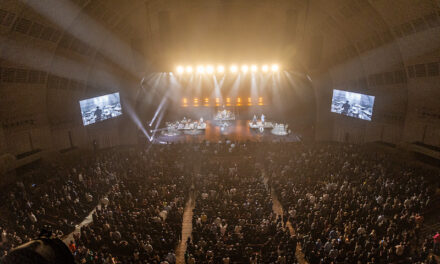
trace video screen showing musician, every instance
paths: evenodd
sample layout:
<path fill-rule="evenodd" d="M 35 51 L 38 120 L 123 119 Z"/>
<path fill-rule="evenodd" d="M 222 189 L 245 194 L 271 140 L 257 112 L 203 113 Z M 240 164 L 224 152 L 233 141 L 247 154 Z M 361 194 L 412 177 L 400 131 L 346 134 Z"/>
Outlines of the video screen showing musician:
<path fill-rule="evenodd" d="M 98 107 L 100 106 L 97 106 L 95 111 L 94 114 L 95 118 L 95 122 L 97 122 L 101 121 L 102 114 L 102 110 Z"/>
<path fill-rule="evenodd" d="M 365 120 L 371 121 L 373 111 L 374 101 L 374 96 L 367 95 L 363 94 L 339 90 L 333 90 L 333 96 L 331 110 L 332 112 L 352 117 L 359 118 Z"/>
<path fill-rule="evenodd" d="M 348 115 L 350 109 L 350 105 L 348 99 L 342 106 L 342 114 L 347 115 Z"/>
<path fill-rule="evenodd" d="M 83 120 L 83 125 L 88 125 L 93 124 L 97 122 L 103 121 L 107 119 L 119 116 L 122 114 L 122 109 L 120 101 L 119 93 L 113 93 L 115 94 L 110 94 L 83 100 L 80 101 L 81 112 Z"/>

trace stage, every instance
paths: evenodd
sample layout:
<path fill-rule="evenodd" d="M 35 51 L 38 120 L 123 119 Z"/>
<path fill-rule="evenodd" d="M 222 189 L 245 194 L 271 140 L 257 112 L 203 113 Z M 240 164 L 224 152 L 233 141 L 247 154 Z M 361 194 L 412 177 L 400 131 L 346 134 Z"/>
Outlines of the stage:
<path fill-rule="evenodd" d="M 254 141 L 258 142 L 267 141 L 277 141 L 296 142 L 301 141 L 300 135 L 293 132 L 291 134 L 284 136 L 273 135 L 270 129 L 265 129 L 262 133 L 255 129 L 249 128 L 249 120 L 218 121 L 210 120 L 206 122 L 206 128 L 198 134 L 191 135 L 183 133 L 179 135 L 171 136 L 162 135 L 160 132 L 156 134 L 153 143 L 160 143 L 183 142 L 191 142 L 193 143 L 206 141 L 215 142 L 227 140 L 236 141 L 242 142 L 247 141 Z M 228 123 L 228 126 L 221 127 L 220 124 L 224 122 Z"/>

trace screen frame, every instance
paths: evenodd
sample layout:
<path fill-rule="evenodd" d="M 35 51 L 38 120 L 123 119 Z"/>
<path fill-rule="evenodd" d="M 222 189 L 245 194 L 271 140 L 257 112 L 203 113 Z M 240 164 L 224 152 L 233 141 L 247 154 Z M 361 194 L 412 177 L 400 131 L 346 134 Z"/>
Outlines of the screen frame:
<path fill-rule="evenodd" d="M 124 114 L 123 109 L 122 101 L 121 99 L 121 95 L 119 91 L 116 92 L 107 94 L 105 94 L 101 95 L 83 99 L 78 101 L 80 108 L 80 114 L 82 122 L 82 123 L 84 127 L 94 125 L 100 123 L 107 122 L 105 121 L 116 119 L 120 117 Z M 93 100 L 93 99 L 102 97 L 115 95 L 116 93 L 118 96 L 118 100 L 121 108 L 120 113 L 119 115 L 112 117 L 100 120 L 101 121 L 96 121 L 92 123 L 85 124 L 85 122 L 83 112 L 83 107 L 81 106 L 81 102 L 84 102 L 89 100 Z"/>
<path fill-rule="evenodd" d="M 337 115 L 360 120 L 369 122 L 373 121 L 374 112 L 374 108 L 376 101 L 376 96 L 374 95 L 366 94 L 358 92 L 343 90 L 337 89 L 333 89 L 332 94 L 330 105 L 330 112 Z M 373 102 L 371 106 L 371 115 L 370 119 L 367 119 L 359 117 L 349 115 L 333 111 L 333 107 L 334 105 L 333 103 L 335 95 L 335 91 L 337 91 L 351 94 L 355 94 L 363 96 L 371 97 L 373 98 Z"/>

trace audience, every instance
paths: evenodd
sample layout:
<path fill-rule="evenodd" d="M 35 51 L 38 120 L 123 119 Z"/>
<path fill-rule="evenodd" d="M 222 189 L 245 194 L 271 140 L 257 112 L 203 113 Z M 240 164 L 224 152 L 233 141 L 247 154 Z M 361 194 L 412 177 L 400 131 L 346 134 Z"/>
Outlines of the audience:
<path fill-rule="evenodd" d="M 296 239 L 290 235 L 289 230 L 284 226 L 282 221 L 273 213 L 271 197 L 266 187 L 260 170 L 255 167 L 254 156 L 232 156 L 219 160 L 212 156 L 206 154 L 202 162 L 202 172 L 196 180 L 196 190 L 198 190 L 193 221 L 193 240 L 187 240 L 187 255 L 198 263 L 295 263 L 295 251 L 292 245 L 296 245 Z"/>
<path fill-rule="evenodd" d="M 358 146 L 345 145 L 287 146 L 279 144 L 271 149 L 265 160 L 265 171 L 270 177 L 271 184 L 276 190 L 294 228 L 298 234 L 306 257 L 311 264 L 316 263 L 414 263 L 426 261 L 431 243 L 419 235 L 425 209 L 431 205 L 434 192 L 434 185 L 430 185 L 426 177 L 435 175 L 430 172 L 393 159 L 385 153 Z"/>
<path fill-rule="evenodd" d="M 68 246 L 78 263 L 176 263 L 175 249 L 182 238 L 186 242 L 185 263 L 298 263 L 295 248 L 299 245 L 308 263 L 436 263 L 429 254 L 439 252 L 440 238 L 439 233 L 426 235 L 421 231 L 426 211 L 436 202 L 435 192 L 438 187 L 438 173 L 390 156 L 383 151 L 367 146 L 322 143 L 305 145 L 300 143 L 234 143 L 226 141 L 218 143 L 151 145 L 144 150 L 134 149 L 115 149 L 81 157 L 75 164 L 61 163 L 45 165 L 25 176 L 0 196 L 5 202 L 0 209 L 0 256 L 5 255 L 10 249 L 34 238 L 44 229 L 52 230 L 59 238 L 65 238 L 91 211 L 93 221 L 74 234 Z M 184 207 L 191 194 L 195 202 L 192 238 L 181 237 Z M 275 215 L 273 199 L 278 199 L 284 210 L 284 215 Z"/>
<path fill-rule="evenodd" d="M 50 230 L 60 237 L 72 231 L 76 225 L 88 214 L 114 182 L 114 172 L 124 170 L 126 163 L 120 162 L 122 153 L 112 151 L 100 154 L 95 157 L 91 156 L 84 157 L 73 166 L 68 167 L 64 164 L 51 164 L 45 165 L 39 170 L 35 170 L 21 178 L 9 191 L 3 193 L 4 207 L 0 210 L 4 211 L 5 218 L 1 218 L 0 227 L 2 234 L 2 241 L 0 245 L 2 256 L 10 249 L 38 236 L 43 228 Z"/>
<path fill-rule="evenodd" d="M 93 223 L 81 229 L 81 235 L 76 240 L 78 251 L 78 259 L 94 259 L 88 263 L 110 263 L 114 262 L 129 263 L 163 263 L 160 261 L 166 261 L 171 264 L 175 263 L 175 255 L 173 251 L 181 237 L 182 218 L 185 201 L 186 186 L 185 175 L 191 175 L 192 169 L 185 171 L 184 160 L 192 157 L 184 154 L 182 148 L 170 145 L 165 147 L 158 145 L 148 152 L 142 152 L 129 156 L 130 164 L 127 172 L 118 176 L 117 182 L 108 193 L 108 205 L 98 207 L 93 216 Z"/>

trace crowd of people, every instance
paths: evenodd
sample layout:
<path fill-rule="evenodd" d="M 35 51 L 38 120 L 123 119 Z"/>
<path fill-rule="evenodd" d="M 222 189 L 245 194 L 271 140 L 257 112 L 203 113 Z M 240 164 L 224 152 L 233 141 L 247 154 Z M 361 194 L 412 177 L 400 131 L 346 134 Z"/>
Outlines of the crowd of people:
<path fill-rule="evenodd" d="M 192 172 L 192 159 L 195 155 L 187 155 L 184 147 L 176 145 L 153 145 L 147 150 L 123 149 L 109 150 L 85 156 L 76 161 L 74 165 L 58 164 L 47 164 L 23 176 L 3 197 L 6 202 L 0 210 L 7 212 L 0 220 L 0 231 L 2 235 L 0 243 L 1 257 L 7 254 L 10 249 L 36 238 L 44 230 L 52 231 L 54 236 L 63 239 L 96 207 L 91 225 L 82 226 L 80 234 L 74 234 L 69 246 L 78 263 L 135 263 L 138 259 L 144 263 L 157 263 L 175 258 L 173 250 L 180 239 L 183 210 L 188 183 Z"/>
<path fill-rule="evenodd" d="M 84 259 L 89 263 L 161 263 L 165 261 L 171 264 L 176 262 L 174 250 L 177 244 L 181 239 L 181 232 L 183 212 L 190 177 L 193 171 L 191 160 L 192 155 L 185 155 L 185 149 L 176 145 L 172 146 L 155 145 L 148 151 L 136 151 L 127 157 L 128 163 L 125 171 L 117 176 L 116 184 L 111 189 L 105 199 L 93 214 L 93 222 L 89 225 L 83 227 L 79 235 L 75 236 L 75 246 L 78 260 Z"/>
<path fill-rule="evenodd" d="M 74 165 L 70 166 L 64 163 L 56 163 L 46 164 L 39 168 L 35 169 L 21 177 L 8 191 L 3 193 L 1 198 L 4 202 L 1 208 L 2 212 L 0 219 L 0 230 L 2 237 L 0 243 L 0 256 L 5 255 L 12 248 L 35 238 L 44 230 L 50 231 L 61 237 L 74 229 L 75 225 L 87 215 L 113 183 L 111 171 L 123 170 L 124 163 L 116 162 L 121 159 L 119 154 L 115 152 L 107 152 L 94 156 L 86 156 L 76 161 Z"/>
<path fill-rule="evenodd" d="M 438 174 L 392 158 L 382 151 L 373 150 L 367 147 L 335 144 L 306 146 L 301 145 L 289 146 L 283 145 L 273 146 L 265 160 L 265 169 L 270 177 L 271 186 L 275 189 L 291 223 L 299 236 L 303 251 L 309 263 L 426 263 L 433 241 L 419 235 L 424 219 L 423 214 L 426 208 L 432 205 L 433 195 L 439 183 L 431 184 L 428 177 L 438 178 Z"/>
<path fill-rule="evenodd" d="M 68 243 L 77 263 L 143 263 L 176 264 L 175 250 L 180 240 L 186 241 L 185 263 L 201 263 L 275 263 L 279 264 L 298 263 L 296 248 L 299 244 L 308 263 L 427 263 L 428 255 L 440 247 L 440 241 L 433 250 L 433 238 L 420 235 L 426 210 L 432 207 L 436 200 L 435 192 L 438 187 L 438 173 L 389 156 L 383 151 L 368 146 L 322 143 L 318 144 L 254 142 L 234 143 L 226 140 L 218 143 L 149 145 L 145 148 L 125 148 L 102 151 L 77 159 L 75 164 L 61 163 L 45 165 L 22 177 L 0 197 L 6 202 L 0 208 L 0 257 L 7 254 L 10 249 L 34 238 L 44 229 L 50 230 L 63 239 L 91 212 L 93 221 L 79 230 Z M 184 207 L 191 195 L 194 201 L 192 237 L 181 237 Z M 273 199 L 279 200 L 284 210 L 284 215 L 274 214 Z"/>
<path fill-rule="evenodd" d="M 186 258 L 187 263 L 221 263 L 225 264 L 234 263 L 296 263 L 295 255 L 296 239 L 292 236 L 279 217 L 273 212 L 271 196 L 266 186 L 260 169 L 255 167 L 255 156 L 249 155 L 231 155 L 225 156 L 215 148 L 210 148 L 201 163 L 201 173 L 195 182 L 197 193 L 193 219 L 193 225 L 192 240 L 188 238 Z M 241 145 L 241 151 L 246 150 Z"/>

